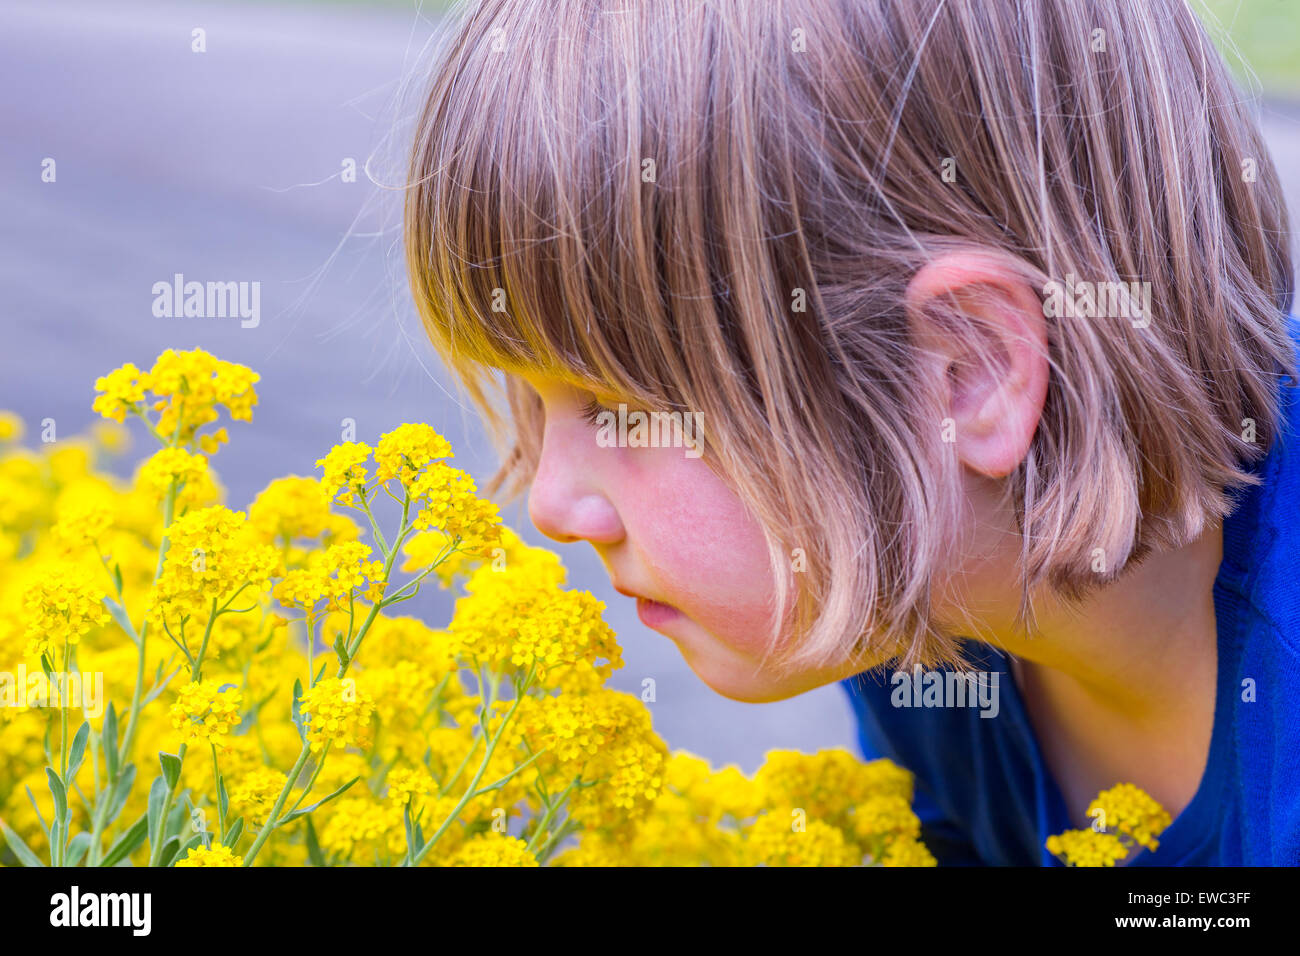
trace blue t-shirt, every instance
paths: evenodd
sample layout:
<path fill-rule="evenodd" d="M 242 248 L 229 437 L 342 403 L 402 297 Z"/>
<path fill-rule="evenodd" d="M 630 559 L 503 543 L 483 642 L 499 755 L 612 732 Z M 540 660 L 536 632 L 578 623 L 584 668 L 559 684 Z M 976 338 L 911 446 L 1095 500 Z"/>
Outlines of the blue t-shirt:
<path fill-rule="evenodd" d="M 1213 589 L 1218 637 L 1218 674 L 1212 743 L 1203 777 L 1193 799 L 1160 836 L 1157 851 L 1141 850 L 1127 865 L 1299 865 L 1300 861 L 1300 450 L 1296 388 L 1282 388 L 1284 428 L 1267 456 L 1252 469 L 1263 483 L 1237 492 L 1237 507 L 1223 524 L 1223 557 Z M 1062 796 L 1044 760 L 1004 653 L 988 645 L 971 643 L 969 656 L 977 669 L 998 673 L 997 708 L 978 706 L 920 706 L 893 706 L 891 696 L 914 688 L 893 683 L 888 673 L 868 672 L 842 681 L 857 715 L 859 744 L 867 760 L 885 756 L 916 774 L 915 809 L 923 824 L 922 838 L 941 864 L 1061 865 L 1045 848 L 1046 837 L 1073 827 Z"/>

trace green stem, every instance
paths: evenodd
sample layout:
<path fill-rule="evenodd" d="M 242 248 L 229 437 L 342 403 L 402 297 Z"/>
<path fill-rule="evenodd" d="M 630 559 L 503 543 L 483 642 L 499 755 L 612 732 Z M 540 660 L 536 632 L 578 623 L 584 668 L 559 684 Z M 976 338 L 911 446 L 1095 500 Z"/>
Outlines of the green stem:
<path fill-rule="evenodd" d="M 159 820 L 159 829 L 156 842 L 151 848 L 148 866 L 155 867 L 160 865 L 162 849 L 166 842 L 167 821 L 171 810 L 175 792 L 175 787 L 169 787 L 165 795 Z M 178 750 L 178 759 L 182 766 L 187 749 L 187 744 L 182 743 Z M 180 778 L 178 773 L 177 784 L 179 786 Z"/>
<path fill-rule="evenodd" d="M 537 827 L 527 844 L 527 850 L 533 851 L 557 810 L 564 804 L 576 781 L 576 780 L 567 786 L 553 802 L 548 801 L 546 812 L 538 823 Z"/>
<path fill-rule="evenodd" d="M 484 756 L 475 774 L 455 808 L 451 811 L 430 840 L 413 859 L 412 866 L 418 866 L 430 850 L 434 846 L 475 794 L 479 783 L 490 764 L 491 758 L 509 723 L 525 696 L 534 676 L 535 663 L 525 679 L 517 688 L 516 696 L 509 710 L 504 716 L 499 727 L 488 743 Z"/>
<path fill-rule="evenodd" d="M 139 725 L 146 654 L 146 644 L 148 621 L 147 616 L 138 630 L 138 650 L 137 677 L 130 710 L 120 754 L 118 777 L 109 786 L 109 790 L 115 784 L 130 761 L 130 756 Z M 168 531 L 173 520 L 177 490 L 177 484 L 173 479 L 164 501 L 164 527 L 154 577 L 155 583 L 161 575 L 165 557 L 169 545 Z"/>
<path fill-rule="evenodd" d="M 310 746 L 305 740 L 300 754 L 287 777 L 286 783 L 258 835 L 245 857 L 243 865 L 246 867 L 250 866 L 268 837 L 275 828 L 276 822 L 291 790 L 302 770 L 310 753 Z"/>

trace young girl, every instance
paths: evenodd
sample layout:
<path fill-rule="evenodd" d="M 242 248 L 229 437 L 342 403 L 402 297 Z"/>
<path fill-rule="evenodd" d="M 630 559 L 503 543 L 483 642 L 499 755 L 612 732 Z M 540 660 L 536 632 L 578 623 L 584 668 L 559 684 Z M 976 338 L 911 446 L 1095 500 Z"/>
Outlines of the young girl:
<path fill-rule="evenodd" d="M 1131 864 L 1298 864 L 1300 856 L 1296 706 L 1300 685 L 1296 438 L 1292 423 L 1292 264 L 1279 181 L 1254 121 L 1196 16 L 1179 0 L 484 0 L 448 31 L 418 125 L 405 210 L 407 264 L 417 306 L 432 338 L 509 452 L 490 489 L 529 490 L 531 520 L 558 542 L 589 541 L 648 625 L 668 636 L 707 685 L 737 701 L 769 702 L 842 680 L 857 713 L 864 757 L 887 756 L 915 772 L 923 838 L 941 862 L 1048 865 L 1047 835 L 1094 822 L 1084 811 L 1097 792 L 1123 781 L 1143 787 L 1175 817 L 1155 852 L 1140 850 Z M 639 413 L 676 413 L 702 423 L 702 457 L 677 442 L 607 427 Z M 953 698 L 953 670 L 974 672 L 980 706 Z M 501 417 L 492 390 L 503 381 L 511 416 Z"/>

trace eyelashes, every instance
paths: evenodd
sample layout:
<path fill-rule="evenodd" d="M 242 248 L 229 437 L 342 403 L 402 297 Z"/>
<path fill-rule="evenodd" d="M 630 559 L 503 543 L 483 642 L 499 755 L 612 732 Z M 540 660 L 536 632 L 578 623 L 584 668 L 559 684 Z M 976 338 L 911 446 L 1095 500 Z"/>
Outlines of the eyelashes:
<path fill-rule="evenodd" d="M 599 423 L 599 416 L 604 413 L 611 410 L 606 409 L 602 406 L 593 398 L 585 403 L 580 410 L 581 417 L 589 426 L 595 428 Z"/>

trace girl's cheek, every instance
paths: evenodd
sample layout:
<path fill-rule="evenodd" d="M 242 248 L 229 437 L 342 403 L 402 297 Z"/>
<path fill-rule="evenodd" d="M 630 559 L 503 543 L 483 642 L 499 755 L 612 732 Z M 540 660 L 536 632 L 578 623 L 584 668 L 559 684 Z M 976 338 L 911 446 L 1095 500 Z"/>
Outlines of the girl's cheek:
<path fill-rule="evenodd" d="M 772 598 L 773 583 L 766 545 L 760 526 L 733 491 L 700 459 L 685 459 L 677 449 L 656 449 L 657 468 L 640 468 L 626 489 L 632 493 L 619 507 L 638 555 L 659 594 L 710 633 L 738 649 L 761 647 Z"/>

